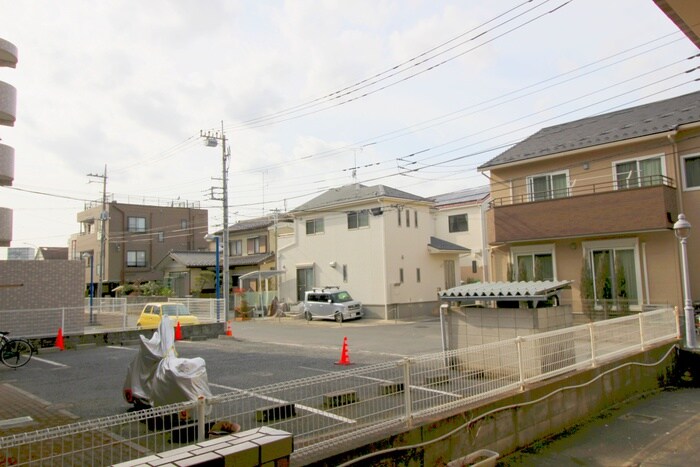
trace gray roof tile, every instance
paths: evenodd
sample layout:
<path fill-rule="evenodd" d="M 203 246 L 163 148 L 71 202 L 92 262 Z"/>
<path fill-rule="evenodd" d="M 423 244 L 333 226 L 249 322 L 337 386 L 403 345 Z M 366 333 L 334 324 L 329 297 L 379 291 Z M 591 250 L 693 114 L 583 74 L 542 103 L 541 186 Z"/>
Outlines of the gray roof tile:
<path fill-rule="evenodd" d="M 545 128 L 517 144 L 479 167 L 478 170 L 488 170 L 497 166 L 579 149 L 591 148 L 600 145 L 667 132 L 681 125 L 700 121 L 700 91 L 647 104 Z"/>
<path fill-rule="evenodd" d="M 360 184 L 350 184 L 342 187 L 331 189 L 292 210 L 293 213 L 301 213 L 335 206 L 355 203 L 380 198 L 391 198 L 422 202 L 430 202 L 430 200 L 425 198 L 383 185 L 367 186 Z"/>

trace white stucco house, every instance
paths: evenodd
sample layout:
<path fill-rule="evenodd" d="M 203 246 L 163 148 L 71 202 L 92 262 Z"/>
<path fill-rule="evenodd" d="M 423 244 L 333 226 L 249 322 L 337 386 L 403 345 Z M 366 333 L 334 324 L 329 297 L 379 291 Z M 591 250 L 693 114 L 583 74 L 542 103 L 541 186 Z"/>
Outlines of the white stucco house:
<path fill-rule="evenodd" d="M 469 252 L 468 248 L 441 238 L 436 232 L 436 213 L 433 200 L 421 197 L 383 185 L 369 186 L 353 184 L 327 191 L 291 211 L 294 225 L 293 232 L 279 235 L 277 257 L 278 269 L 285 271 L 280 278 L 280 294 L 283 300 L 290 302 L 302 301 L 304 292 L 314 287 L 335 286 L 348 290 L 355 299 L 363 303 L 366 316 L 383 319 L 406 318 L 429 315 L 437 310 L 439 292 L 459 284 L 459 256 Z"/>
<path fill-rule="evenodd" d="M 460 255 L 460 273 L 459 278 L 462 283 L 486 281 L 488 276 L 488 254 L 483 253 L 489 251 L 486 241 L 487 235 L 485 219 L 485 213 L 491 199 L 489 185 L 479 186 L 430 197 L 434 203 L 435 221 L 435 236 L 453 243 L 468 247 L 469 251 Z"/>

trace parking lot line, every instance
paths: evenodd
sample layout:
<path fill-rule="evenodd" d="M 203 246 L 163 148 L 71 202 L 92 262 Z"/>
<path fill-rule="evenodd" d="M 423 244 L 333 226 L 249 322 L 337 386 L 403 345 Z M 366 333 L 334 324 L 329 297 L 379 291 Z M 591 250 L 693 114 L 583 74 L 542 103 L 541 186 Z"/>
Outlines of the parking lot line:
<path fill-rule="evenodd" d="M 67 365 L 50 360 L 34 356 L 32 356 L 32 360 L 40 361 L 40 362 L 49 364 L 60 367 L 68 367 L 68 365 Z"/>
<path fill-rule="evenodd" d="M 295 403 L 295 408 L 319 415 L 349 424 L 353 424 L 357 423 L 356 420 L 351 419 L 311 407 Z M 237 388 L 210 383 L 208 384 L 211 386 L 217 387 L 241 393 L 247 395 L 257 397 L 264 400 L 279 404 L 288 404 L 289 402 L 284 400 L 262 395 L 249 391 Z"/>
<path fill-rule="evenodd" d="M 106 346 L 109 348 L 114 349 L 127 350 L 134 351 L 138 351 L 139 349 L 135 347 L 116 346 Z"/>

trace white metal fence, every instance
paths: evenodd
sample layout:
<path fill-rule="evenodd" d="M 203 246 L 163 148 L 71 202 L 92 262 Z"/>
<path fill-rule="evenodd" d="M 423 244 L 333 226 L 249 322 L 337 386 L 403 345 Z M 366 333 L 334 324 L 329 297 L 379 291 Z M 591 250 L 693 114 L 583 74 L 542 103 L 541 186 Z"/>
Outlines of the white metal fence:
<path fill-rule="evenodd" d="M 215 422 L 236 422 L 245 430 L 267 425 L 294 435 L 294 458 L 300 459 L 327 447 L 341 444 L 352 438 L 392 426 L 406 426 L 421 418 L 522 388 L 526 384 L 551 377 L 560 373 L 593 366 L 620 356 L 638 352 L 649 346 L 678 339 L 680 330 L 674 309 L 665 309 L 478 346 L 426 355 L 245 390 L 236 390 L 207 399 L 162 407 L 0 438 L 0 458 L 11 459 L 14 465 L 66 464 L 71 465 L 107 465 L 134 459 L 203 440 Z"/>

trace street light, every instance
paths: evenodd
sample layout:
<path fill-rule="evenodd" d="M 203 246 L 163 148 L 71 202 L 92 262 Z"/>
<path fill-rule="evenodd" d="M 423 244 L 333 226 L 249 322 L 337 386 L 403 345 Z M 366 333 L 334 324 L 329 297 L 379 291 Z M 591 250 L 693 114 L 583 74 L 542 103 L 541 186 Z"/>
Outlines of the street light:
<path fill-rule="evenodd" d="M 215 235 L 208 234 L 204 237 L 207 242 L 215 241 L 215 252 L 216 250 L 215 259 L 215 279 L 216 301 L 216 321 L 220 323 L 220 259 L 219 236 Z"/>
<path fill-rule="evenodd" d="M 680 241 L 684 297 L 684 310 L 686 338 L 686 347 L 691 348 L 696 348 L 696 337 L 694 317 L 694 312 L 691 298 L 688 266 L 687 245 L 687 240 L 690 235 L 691 225 L 686 219 L 685 214 L 678 214 L 678 219 L 674 224 L 673 228 L 676 236 Z"/>
<path fill-rule="evenodd" d="M 93 254 L 89 252 L 83 252 L 81 256 L 85 259 L 89 259 L 90 267 L 90 276 L 89 299 L 89 324 L 93 325 L 93 300 L 94 292 L 93 287 L 94 277 Z"/>

